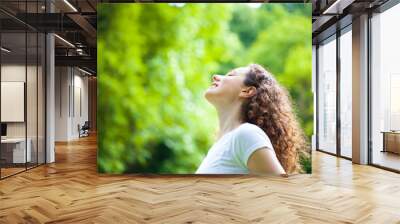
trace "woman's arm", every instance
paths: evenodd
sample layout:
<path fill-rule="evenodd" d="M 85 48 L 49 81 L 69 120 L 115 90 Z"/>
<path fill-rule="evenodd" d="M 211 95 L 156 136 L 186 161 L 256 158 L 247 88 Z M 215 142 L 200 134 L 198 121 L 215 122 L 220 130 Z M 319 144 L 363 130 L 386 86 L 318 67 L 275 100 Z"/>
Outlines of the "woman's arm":
<path fill-rule="evenodd" d="M 249 157 L 249 158 L 247 162 L 248 169 L 250 170 L 250 173 L 259 174 L 268 174 L 285 175 L 286 173 L 280 163 L 273 151 L 265 147 L 258 149 Z"/>

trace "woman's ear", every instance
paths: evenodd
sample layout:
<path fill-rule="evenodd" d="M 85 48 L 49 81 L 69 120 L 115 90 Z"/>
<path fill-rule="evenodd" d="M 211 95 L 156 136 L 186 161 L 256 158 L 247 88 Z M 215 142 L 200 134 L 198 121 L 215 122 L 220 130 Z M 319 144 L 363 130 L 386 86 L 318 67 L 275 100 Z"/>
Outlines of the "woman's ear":
<path fill-rule="evenodd" d="M 245 86 L 247 87 L 243 87 L 239 95 L 239 97 L 248 98 L 249 98 L 255 95 L 256 93 L 256 87 L 252 86 Z"/>

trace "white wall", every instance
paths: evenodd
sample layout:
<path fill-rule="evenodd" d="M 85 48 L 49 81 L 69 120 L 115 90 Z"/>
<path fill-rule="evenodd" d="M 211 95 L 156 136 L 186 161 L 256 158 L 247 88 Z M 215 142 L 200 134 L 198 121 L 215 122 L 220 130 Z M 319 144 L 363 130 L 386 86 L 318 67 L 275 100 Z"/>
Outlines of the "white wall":
<path fill-rule="evenodd" d="M 25 82 L 25 76 L 26 72 L 25 70 L 26 68 L 24 63 L 24 65 L 12 64 L 14 65 L 8 64 L 10 65 L 2 65 L 1 68 L 1 81 L 18 81 Z M 7 137 L 25 137 L 25 122 L 9 122 L 11 123 L 7 123 Z M 1 110 L 7 110 L 7 108 L 1 108 Z"/>
<path fill-rule="evenodd" d="M 55 138 L 56 141 L 67 141 L 79 138 L 78 124 L 83 125 L 88 119 L 88 77 L 86 76 L 76 68 L 68 67 L 56 67 L 56 76 L 55 107 L 55 121 L 56 125 Z"/>
<path fill-rule="evenodd" d="M 72 98 L 74 99 L 74 106 L 72 109 L 71 131 L 71 135 L 75 138 L 77 138 L 79 134 L 78 131 L 78 124 L 83 125 L 85 121 L 88 121 L 88 77 L 86 76 L 81 76 L 84 74 L 80 72 L 81 71 L 75 69 L 74 72 L 74 81 L 73 83 L 74 89 Z"/>
<path fill-rule="evenodd" d="M 36 80 L 31 80 L 31 74 L 36 74 L 36 67 L 27 65 L 29 66 L 14 64 L 6 64 L 1 66 L 1 81 L 4 82 L 12 81 L 25 82 L 26 70 L 27 68 L 29 85 L 32 86 L 36 86 Z M 34 121 L 35 125 L 31 124 L 28 125 L 28 129 L 32 128 L 36 131 L 36 113 L 32 113 L 33 110 L 36 111 L 36 87 L 34 88 L 27 88 L 27 102 L 29 109 L 27 115 L 28 122 Z M 7 137 L 25 137 L 25 122 L 7 122 Z M 7 108 L 0 108 L 3 110 L 7 110 Z M 28 135 L 29 138 L 29 132 Z"/>
<path fill-rule="evenodd" d="M 18 122 L 7 122 L 7 137 L 12 138 L 24 138 L 25 134 L 29 140 L 30 144 L 32 159 L 31 161 L 36 162 L 37 157 L 39 159 L 38 163 L 44 163 L 45 144 L 44 136 L 45 132 L 44 128 L 45 124 L 44 115 L 44 91 L 44 75 L 42 72 L 42 66 L 36 66 L 14 63 L 16 64 L 3 64 L 1 67 L 1 82 L 22 82 L 26 83 L 26 108 L 24 103 L 20 112 L 25 113 L 26 111 L 26 121 Z M 0 109 L 4 112 L 14 113 L 12 111 L 6 111 L 14 109 L 9 107 L 4 107 Z M 2 95 L 2 98 L 7 98 L 7 95 Z"/>
<path fill-rule="evenodd" d="M 69 109 L 68 102 L 69 98 L 68 94 L 69 90 L 68 90 L 70 82 L 70 78 L 68 74 L 69 69 L 66 67 L 56 67 L 55 70 L 55 141 L 68 141 L 68 120 L 69 114 L 68 107 Z"/>

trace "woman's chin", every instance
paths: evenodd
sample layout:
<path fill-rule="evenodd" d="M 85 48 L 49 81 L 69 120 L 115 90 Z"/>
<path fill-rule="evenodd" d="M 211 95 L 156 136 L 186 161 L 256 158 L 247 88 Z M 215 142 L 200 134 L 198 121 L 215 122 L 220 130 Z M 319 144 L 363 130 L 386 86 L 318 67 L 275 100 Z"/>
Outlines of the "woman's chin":
<path fill-rule="evenodd" d="M 214 98 L 217 96 L 217 92 L 215 88 L 213 87 L 211 87 L 205 91 L 204 96 L 210 103 L 212 103 Z"/>

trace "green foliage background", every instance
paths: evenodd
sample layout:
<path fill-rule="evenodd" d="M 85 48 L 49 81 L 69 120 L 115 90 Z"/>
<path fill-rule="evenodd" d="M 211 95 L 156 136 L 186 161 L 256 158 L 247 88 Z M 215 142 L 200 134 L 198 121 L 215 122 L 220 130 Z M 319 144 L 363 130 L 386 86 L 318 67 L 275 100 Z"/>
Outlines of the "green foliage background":
<path fill-rule="evenodd" d="M 211 75 L 216 73 L 223 74 L 236 67 L 245 66 L 250 63 L 258 63 L 268 68 L 289 91 L 291 95 L 302 126 L 309 140 L 313 127 L 313 100 L 311 89 L 311 4 L 264 4 L 257 9 L 243 4 L 99 4 L 98 9 L 98 135 L 99 142 L 98 161 L 99 172 L 114 173 L 194 173 L 213 142 L 218 123 L 215 110 L 203 99 L 203 94 L 210 84 Z M 310 157 L 305 159 L 304 167 L 310 166 Z M 312 172 L 307 167 L 305 172 Z"/>

